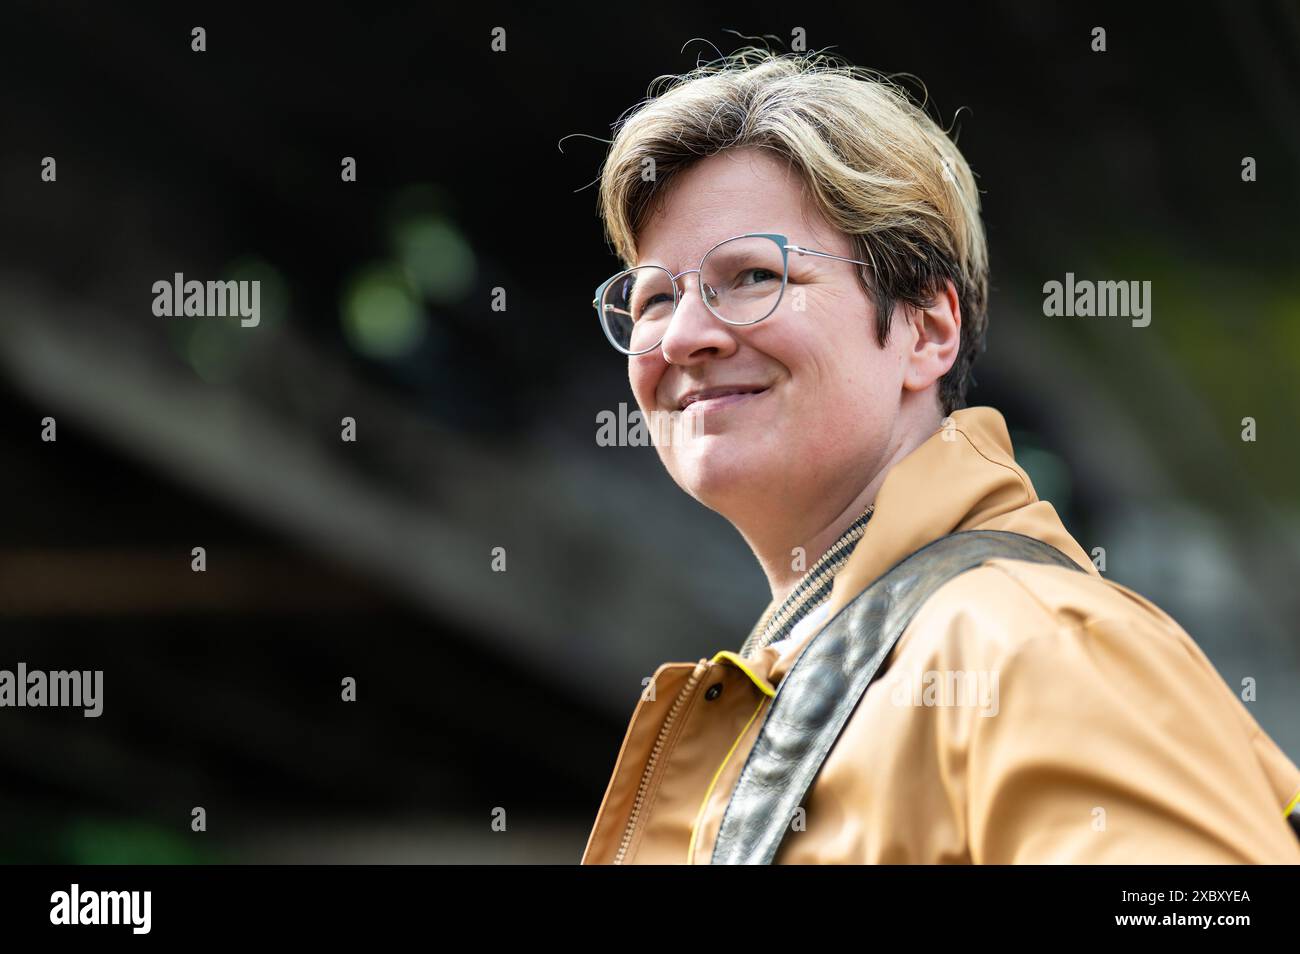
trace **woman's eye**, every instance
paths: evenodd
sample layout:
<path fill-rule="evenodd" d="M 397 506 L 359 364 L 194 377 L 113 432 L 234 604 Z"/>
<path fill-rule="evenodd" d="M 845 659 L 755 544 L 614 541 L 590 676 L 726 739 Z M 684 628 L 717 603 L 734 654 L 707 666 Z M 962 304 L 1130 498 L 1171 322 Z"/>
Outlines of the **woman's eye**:
<path fill-rule="evenodd" d="M 637 310 L 637 318 L 655 317 L 663 312 L 663 304 L 671 305 L 673 299 L 672 295 L 666 293 L 662 293 L 651 297 L 641 304 Z"/>
<path fill-rule="evenodd" d="M 739 284 L 756 284 L 764 281 L 779 280 L 775 273 L 768 269 L 764 268 L 749 269 L 741 273 Z M 753 279 L 753 282 L 747 282 L 746 279 Z"/>

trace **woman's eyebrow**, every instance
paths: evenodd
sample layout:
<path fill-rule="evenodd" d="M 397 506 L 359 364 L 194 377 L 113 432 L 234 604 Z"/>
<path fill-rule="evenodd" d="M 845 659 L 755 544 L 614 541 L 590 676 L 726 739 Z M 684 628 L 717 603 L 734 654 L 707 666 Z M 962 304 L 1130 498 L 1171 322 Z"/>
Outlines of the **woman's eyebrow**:
<path fill-rule="evenodd" d="M 661 260 L 653 257 L 648 259 L 642 258 L 638 258 L 633 267 L 640 267 L 646 265 L 657 265 L 661 267 L 667 268 L 675 274 L 677 273 Z"/>

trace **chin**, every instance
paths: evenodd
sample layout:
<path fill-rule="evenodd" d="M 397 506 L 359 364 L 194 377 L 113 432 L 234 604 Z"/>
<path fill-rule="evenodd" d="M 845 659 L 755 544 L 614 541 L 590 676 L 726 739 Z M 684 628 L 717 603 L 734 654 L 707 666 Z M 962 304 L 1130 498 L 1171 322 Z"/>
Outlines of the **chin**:
<path fill-rule="evenodd" d="M 725 509 L 728 501 L 749 496 L 763 469 L 757 465 L 753 455 L 731 446 L 718 446 L 731 441 L 719 441 L 706 437 L 689 450 L 686 455 L 675 460 L 669 469 L 676 482 L 682 489 L 701 503 L 713 510 Z"/>

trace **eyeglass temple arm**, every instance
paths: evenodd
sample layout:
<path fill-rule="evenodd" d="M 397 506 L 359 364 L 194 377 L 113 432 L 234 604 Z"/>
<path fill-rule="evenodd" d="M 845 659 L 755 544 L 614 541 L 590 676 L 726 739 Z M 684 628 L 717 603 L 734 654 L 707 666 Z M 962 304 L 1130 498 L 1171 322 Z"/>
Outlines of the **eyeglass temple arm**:
<path fill-rule="evenodd" d="M 785 245 L 786 250 L 794 251 L 802 255 L 805 254 L 828 258 L 860 265 L 869 266 L 871 263 L 840 256 L 825 252 L 808 249 L 795 245 Z"/>

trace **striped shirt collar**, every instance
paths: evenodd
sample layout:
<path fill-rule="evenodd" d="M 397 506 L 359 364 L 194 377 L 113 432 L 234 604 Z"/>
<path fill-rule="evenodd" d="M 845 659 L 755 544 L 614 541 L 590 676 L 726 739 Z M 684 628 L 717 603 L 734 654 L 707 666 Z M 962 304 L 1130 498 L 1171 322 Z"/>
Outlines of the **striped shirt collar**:
<path fill-rule="evenodd" d="M 869 506 L 808 570 L 788 596 L 778 604 L 773 602 L 751 630 L 740 651 L 741 656 L 748 656 L 759 649 L 786 638 L 801 619 L 830 598 L 833 578 L 848 560 L 855 544 L 863 534 L 874 510 L 874 506 Z"/>

